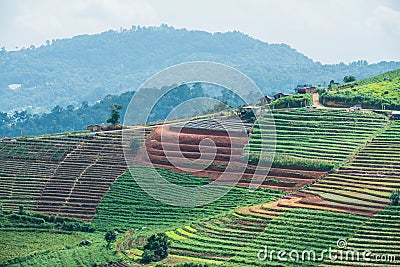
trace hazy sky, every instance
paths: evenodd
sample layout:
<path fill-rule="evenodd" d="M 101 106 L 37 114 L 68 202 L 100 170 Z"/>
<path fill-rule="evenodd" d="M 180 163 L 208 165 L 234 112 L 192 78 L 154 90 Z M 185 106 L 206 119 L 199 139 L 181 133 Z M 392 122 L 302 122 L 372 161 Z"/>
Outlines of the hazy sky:
<path fill-rule="evenodd" d="M 400 61 L 400 0 L 229 0 L 0 0 L 0 47 L 4 46 L 9 50 L 33 44 L 40 45 L 47 40 L 68 37 L 84 33 L 96 33 L 111 29 L 128 28 L 132 25 L 159 25 L 163 23 L 179 28 L 198 29 L 212 32 L 221 31 L 238 30 L 263 41 L 271 43 L 286 43 L 316 61 L 327 63 L 351 62 L 360 59 L 367 59 L 370 63 L 385 60 L 393 60 Z"/>

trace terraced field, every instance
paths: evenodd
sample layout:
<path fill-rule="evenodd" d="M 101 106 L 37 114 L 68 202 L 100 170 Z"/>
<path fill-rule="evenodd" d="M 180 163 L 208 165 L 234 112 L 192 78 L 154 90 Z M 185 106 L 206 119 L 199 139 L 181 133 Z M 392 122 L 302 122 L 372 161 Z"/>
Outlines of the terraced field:
<path fill-rule="evenodd" d="M 356 227 L 366 221 L 366 217 L 326 211 L 320 211 L 301 209 L 280 210 L 270 207 L 264 206 L 261 210 L 249 213 L 241 209 L 229 215 L 217 218 L 210 221 L 202 221 L 166 233 L 173 239 L 171 254 L 188 255 L 192 257 L 210 259 L 222 262 L 230 266 L 270 266 L 282 266 L 283 262 L 277 259 L 277 252 L 270 259 L 270 251 L 286 250 L 289 254 L 290 250 L 297 250 L 301 253 L 299 262 L 292 261 L 284 262 L 285 266 L 316 266 L 326 259 L 327 255 L 320 256 L 322 251 L 329 248 L 335 249 L 337 240 L 351 236 L 354 232 Z M 301 260 L 301 254 L 303 250 L 315 250 L 317 260 L 309 259 Z M 257 255 L 260 250 L 264 250 L 267 245 L 267 255 L 263 252 L 259 254 L 261 261 Z"/>
<path fill-rule="evenodd" d="M 163 229 L 172 229 L 183 224 L 224 214 L 241 206 L 249 206 L 260 203 L 269 202 L 276 199 L 282 195 L 281 192 L 268 189 L 261 189 L 254 192 L 244 188 L 234 188 L 226 195 L 214 202 L 206 206 L 191 208 L 187 208 L 172 206 L 162 203 L 145 193 L 137 184 L 129 172 L 123 175 L 115 182 L 98 207 L 97 213 L 92 223 L 100 229 L 116 228 L 122 230 L 134 229 L 143 227 L 151 231 L 159 231 Z M 189 174 L 179 173 L 166 169 L 160 168 L 156 170 L 168 181 L 181 186 L 200 186 L 208 183 L 207 178 L 203 179 Z M 131 168 L 132 175 L 152 179 L 152 173 L 150 167 L 140 166 L 136 166 Z"/>
<path fill-rule="evenodd" d="M 400 129 L 400 122 L 393 122 L 388 128 L 374 138 L 368 145 L 361 149 L 349 163 L 342 167 L 335 173 L 330 174 L 325 178 L 302 192 L 314 194 L 321 197 L 323 201 L 314 204 L 317 206 L 324 206 L 333 207 L 343 211 L 359 213 L 375 214 L 389 204 L 389 198 L 390 193 L 400 186 L 399 180 L 400 178 L 400 137 L 399 133 Z"/>
<path fill-rule="evenodd" d="M 46 137 L 14 141 L 0 142 L 0 201 L 5 209 L 16 209 L 19 205 L 23 205 L 27 208 L 34 208 L 35 204 L 47 182 L 54 174 L 55 170 L 66 155 L 74 149 L 79 143 L 84 142 L 85 137 L 78 135 L 76 136 L 54 137 Z"/>
<path fill-rule="evenodd" d="M 372 266 L 400 266 L 400 248 L 399 244 L 400 238 L 400 207 L 396 207 L 390 206 L 385 209 L 368 221 L 363 224 L 350 239 L 347 240 L 347 250 L 352 250 L 359 251 L 360 254 L 366 250 L 370 250 L 371 254 L 369 257 L 370 261 L 367 265 Z M 346 261 L 327 261 L 321 266 L 365 266 L 367 263 L 350 258 Z"/>
<path fill-rule="evenodd" d="M 385 117 L 369 112 L 365 113 L 349 112 L 342 110 L 279 110 L 275 110 L 273 114 L 275 122 L 277 143 L 276 146 L 276 153 L 278 158 L 283 155 L 292 157 L 319 161 L 324 160 L 334 163 L 340 163 L 344 161 L 354 154 L 358 148 L 366 144 L 387 122 Z M 252 132 L 247 151 L 256 152 L 262 149 L 269 150 L 271 147 L 261 145 L 261 138 L 260 131 L 256 126 Z M 268 135 L 268 132 L 264 132 L 263 135 Z M 259 123 L 263 124 L 262 118 Z"/>
<path fill-rule="evenodd" d="M 90 221 L 96 212 L 96 207 L 117 177 L 124 173 L 127 169 L 123 151 L 123 145 L 120 131 L 91 134 L 66 135 L 20 139 L 14 141 L 0 142 L 0 149 L 0 202 L 4 209 L 16 210 L 22 204 L 26 209 L 61 216 L 67 216 Z"/>
<path fill-rule="evenodd" d="M 138 259 L 146 239 L 152 233 L 165 232 L 172 241 L 169 257 L 165 264 L 192 261 L 210 265 L 239 266 L 399 266 L 399 263 L 367 263 L 352 261 L 331 261 L 326 254 L 320 258 L 321 250 L 337 248 L 338 239 L 347 239 L 349 249 L 370 249 L 374 255 L 393 254 L 400 260 L 399 241 L 399 207 L 389 207 L 388 195 L 395 189 L 400 187 L 400 122 L 389 122 L 385 117 L 368 112 L 351 113 L 341 110 L 275 110 L 277 137 L 277 155 L 272 170 L 261 175 L 269 175 L 259 189 L 250 192 L 247 187 L 254 171 L 254 164 L 247 165 L 238 185 L 227 194 L 211 204 L 193 208 L 170 206 L 154 199 L 140 188 L 135 178 L 155 179 L 148 166 L 135 165 L 128 172 L 124 160 L 122 148 L 131 144 L 122 142 L 120 131 L 84 135 L 43 137 L 0 143 L 0 201 L 4 210 L 16 210 L 20 204 L 29 210 L 87 220 L 99 230 L 94 233 L 76 233 L 64 238 L 69 232 L 35 226 L 22 221 L 11 225 L 0 220 L 0 238 L 5 239 L 1 247 L 8 251 L 11 266 L 88 266 L 126 259 L 131 262 Z M 253 128 L 249 145 L 245 146 L 249 138 L 245 132 L 238 131 L 233 144 L 218 126 L 202 121 L 179 132 L 172 127 L 156 127 L 146 141 L 146 147 L 158 173 L 168 181 L 186 187 L 194 187 L 204 185 L 216 179 L 226 168 L 225 163 L 230 160 L 238 164 L 245 164 L 241 158 L 243 151 L 255 153 L 266 147 L 261 146 L 259 128 Z M 179 171 L 167 161 L 166 154 L 179 160 L 177 147 L 173 141 L 178 136 L 179 148 L 190 163 L 183 166 L 190 167 L 211 160 L 212 164 L 193 175 Z M 282 262 L 276 252 L 271 259 L 262 253 L 266 245 L 270 251 L 315 250 L 317 260 L 289 261 Z M 114 250 L 104 249 L 104 230 L 117 229 L 122 232 Z M 34 239 L 52 239 L 47 252 L 32 240 L 27 239 L 31 246 L 24 246 L 16 231 L 28 233 Z M 199 144 L 207 137 L 217 144 L 215 154 L 207 144 L 200 149 Z M 82 237 L 94 241 L 93 246 L 81 247 L 76 245 Z M 6 241 L 11 238 L 20 251 L 13 251 Z M 237 122 L 225 121 L 233 129 L 237 129 Z M 325 167 L 334 165 L 336 169 L 327 174 Z M 167 130 L 167 139 L 161 140 L 160 133 Z M 140 155 L 134 160 L 144 163 Z M 259 261 L 258 254 L 267 258 Z M 126 266 L 123 262 L 114 266 Z M 15 257 L 21 258 L 14 262 Z"/>
<path fill-rule="evenodd" d="M 268 174 L 270 178 L 264 180 L 261 186 L 272 189 L 288 191 L 296 189 L 312 182 L 327 173 L 323 170 L 303 170 L 289 166 L 284 166 L 287 168 L 258 168 L 256 173 L 255 166 L 248 164 L 242 160 L 243 150 L 249 139 L 247 132 L 250 128 L 247 124 L 240 131 L 239 123 L 231 120 L 226 121 L 222 121 L 216 126 L 215 121 L 210 120 L 208 124 L 203 121 L 199 124 L 191 123 L 189 126 L 182 129 L 178 129 L 169 126 L 159 127 L 155 129 L 146 141 L 146 151 L 149 156 L 141 161 L 142 164 L 149 164 L 178 171 L 185 169 L 198 176 L 204 176 L 209 177 L 211 182 L 217 179 L 220 183 L 229 184 L 236 184 L 240 186 L 249 186 L 253 178 L 263 178 Z M 231 127 L 231 131 L 229 134 L 223 129 Z M 208 145 L 204 140 L 211 140 Z M 273 137 L 265 137 L 268 139 Z"/>

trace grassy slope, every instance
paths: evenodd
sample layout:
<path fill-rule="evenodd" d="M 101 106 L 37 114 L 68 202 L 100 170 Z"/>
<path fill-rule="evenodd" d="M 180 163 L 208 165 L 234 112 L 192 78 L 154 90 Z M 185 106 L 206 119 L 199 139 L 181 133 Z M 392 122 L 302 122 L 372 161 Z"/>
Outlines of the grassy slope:
<path fill-rule="evenodd" d="M 25 231 L 21 232 L 21 230 L 13 231 L 2 230 L 0 233 L 0 251 L 2 252 L 0 255 L 0 262 L 7 261 L 18 257 L 22 257 L 43 252 L 49 250 L 58 250 L 68 246 L 74 246 L 84 239 L 84 235 L 77 233 L 72 234 L 64 233 L 33 231 Z M 43 246 L 43 242 L 46 242 L 46 247 Z"/>
<path fill-rule="evenodd" d="M 381 108 L 382 104 L 386 106 L 387 109 L 400 109 L 400 70 L 396 70 L 368 78 L 356 82 L 360 85 L 338 91 L 326 92 L 321 95 L 322 101 L 335 101 L 345 103 L 344 106 L 350 106 L 356 104 L 360 104 L 370 108 Z"/>

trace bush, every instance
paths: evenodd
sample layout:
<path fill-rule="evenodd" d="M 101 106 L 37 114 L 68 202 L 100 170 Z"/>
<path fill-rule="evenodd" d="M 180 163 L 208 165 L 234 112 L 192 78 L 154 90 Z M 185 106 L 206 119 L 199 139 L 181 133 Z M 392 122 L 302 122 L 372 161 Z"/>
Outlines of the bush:
<path fill-rule="evenodd" d="M 396 189 L 396 190 L 392 192 L 389 198 L 392 202 L 392 205 L 395 206 L 399 206 L 400 202 L 400 189 Z"/>
<path fill-rule="evenodd" d="M 45 220 L 41 218 L 38 218 L 27 215 L 13 214 L 12 213 L 9 217 L 9 219 L 17 221 L 29 222 L 37 224 L 44 224 L 45 222 Z"/>
<path fill-rule="evenodd" d="M 19 213 L 20 215 L 24 215 L 25 213 L 24 206 L 20 205 L 19 208 Z"/>
<path fill-rule="evenodd" d="M 295 95 L 291 95 L 275 100 L 270 103 L 270 106 L 274 108 L 289 108 L 287 107 L 293 108 L 297 108 L 304 107 L 308 105 L 312 105 L 313 103 L 313 99 L 311 94 L 297 94 Z"/>
<path fill-rule="evenodd" d="M 94 232 L 95 230 L 95 228 L 91 225 L 86 223 L 78 222 L 68 222 L 64 221 L 61 226 L 62 231 L 63 230 L 70 231 L 75 231 L 90 232 Z"/>
<path fill-rule="evenodd" d="M 82 240 L 79 244 L 79 246 L 88 246 L 92 245 L 92 241 L 88 240 Z"/>
<path fill-rule="evenodd" d="M 302 158 L 288 155 L 276 154 L 272 163 L 272 167 L 281 168 L 288 167 L 301 169 L 308 170 L 329 171 L 333 170 L 336 166 L 335 164 L 330 162 L 331 161 L 316 159 Z M 261 165 L 265 165 L 269 163 L 271 159 L 266 158 L 268 155 L 263 156 L 256 152 L 251 152 L 248 156 L 248 163 L 256 165 L 260 162 Z"/>

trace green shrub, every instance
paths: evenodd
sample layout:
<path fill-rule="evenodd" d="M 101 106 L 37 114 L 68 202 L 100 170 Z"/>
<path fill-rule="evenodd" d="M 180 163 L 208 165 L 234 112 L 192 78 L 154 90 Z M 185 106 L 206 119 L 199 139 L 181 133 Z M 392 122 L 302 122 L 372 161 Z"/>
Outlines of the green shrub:
<path fill-rule="evenodd" d="M 288 155 L 276 154 L 272 163 L 272 167 L 281 168 L 289 167 L 297 169 L 312 170 L 325 171 L 329 171 L 333 170 L 336 166 L 335 164 L 329 161 L 325 160 L 304 158 L 292 156 Z M 251 152 L 248 156 L 248 163 L 255 165 L 259 163 L 264 166 L 269 164 L 270 160 L 267 156 L 263 156 L 256 152 Z"/>
<path fill-rule="evenodd" d="M 273 101 L 269 104 L 274 108 L 289 108 L 287 107 L 294 108 L 305 107 L 305 106 L 314 104 L 313 103 L 313 99 L 311 94 L 297 94 L 293 95 L 290 95 Z"/>
<path fill-rule="evenodd" d="M 396 189 L 396 190 L 392 192 L 389 198 L 392 202 L 392 206 L 399 206 L 400 202 L 400 189 Z"/>

